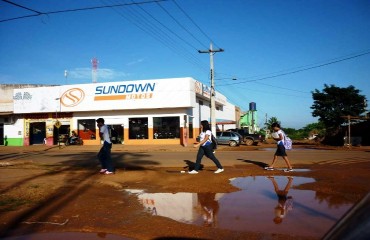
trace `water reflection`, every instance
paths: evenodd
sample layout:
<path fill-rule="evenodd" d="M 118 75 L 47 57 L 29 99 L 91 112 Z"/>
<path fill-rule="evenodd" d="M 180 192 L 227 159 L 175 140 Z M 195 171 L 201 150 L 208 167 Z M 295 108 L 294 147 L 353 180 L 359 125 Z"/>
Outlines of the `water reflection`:
<path fill-rule="evenodd" d="M 340 218 L 353 204 L 347 203 L 338 204 L 336 201 L 335 207 L 331 207 L 330 197 L 323 199 L 317 197 L 314 191 L 295 189 L 295 186 L 306 183 L 313 182 L 313 179 L 300 177 L 290 178 L 283 176 L 268 177 L 259 176 L 255 177 L 250 177 L 230 179 L 230 183 L 234 186 L 238 187 L 240 191 L 229 193 L 146 193 L 140 190 L 126 190 L 136 194 L 146 210 L 152 213 L 152 214 L 170 218 L 183 223 L 240 231 L 249 231 L 271 233 L 279 233 L 296 235 L 301 236 L 312 236 L 319 237 L 324 235 Z"/>
<path fill-rule="evenodd" d="M 268 177 L 271 181 L 274 187 L 274 190 L 276 194 L 278 199 L 278 203 L 276 207 L 275 208 L 275 217 L 273 220 L 275 224 L 281 224 L 283 220 L 287 214 L 287 212 L 292 210 L 293 208 L 293 200 L 292 196 L 288 196 L 288 193 L 293 181 L 293 177 L 288 176 L 288 180 L 286 185 L 285 185 L 284 189 L 280 189 L 274 177 Z"/>

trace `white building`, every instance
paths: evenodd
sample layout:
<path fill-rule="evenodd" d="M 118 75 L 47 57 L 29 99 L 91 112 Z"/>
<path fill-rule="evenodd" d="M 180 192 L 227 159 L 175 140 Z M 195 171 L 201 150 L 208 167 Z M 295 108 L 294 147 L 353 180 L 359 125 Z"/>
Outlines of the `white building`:
<path fill-rule="evenodd" d="M 194 142 L 199 133 L 199 124 L 201 120 L 210 120 L 210 88 L 202 83 L 191 78 L 174 78 L 170 79 L 163 79 L 128 81 L 71 85 L 31 87 L 14 88 L 12 97 L 13 107 L 11 117 L 14 120 L 6 122 L 0 118 L 0 123 L 6 145 L 26 145 L 41 144 L 54 145 L 58 143 L 58 136 L 61 141 L 65 141 L 71 131 L 76 131 L 86 145 L 93 145 L 100 144 L 95 120 L 100 117 L 105 118 L 105 123 L 111 127 L 111 135 L 113 143 L 136 144 L 179 144 L 186 145 Z M 228 102 L 225 96 L 216 91 L 216 121 L 223 130 L 236 127 L 236 122 L 240 114 L 238 108 Z M 0 115 L 4 110 L 0 102 Z M 6 112 L 9 116 L 9 107 Z"/>

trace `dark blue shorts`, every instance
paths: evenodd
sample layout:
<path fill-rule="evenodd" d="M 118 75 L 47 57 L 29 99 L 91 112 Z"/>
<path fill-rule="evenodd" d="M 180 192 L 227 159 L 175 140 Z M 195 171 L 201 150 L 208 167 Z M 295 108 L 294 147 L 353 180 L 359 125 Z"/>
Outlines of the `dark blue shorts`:
<path fill-rule="evenodd" d="M 285 148 L 283 144 L 282 143 L 277 145 L 277 149 L 275 153 L 275 155 L 280 156 L 287 156 Z"/>

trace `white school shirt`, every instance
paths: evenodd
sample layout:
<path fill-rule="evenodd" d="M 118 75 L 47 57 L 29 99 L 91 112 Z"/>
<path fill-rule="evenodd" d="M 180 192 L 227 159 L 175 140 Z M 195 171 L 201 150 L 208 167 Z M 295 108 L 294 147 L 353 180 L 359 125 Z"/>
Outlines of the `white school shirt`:
<path fill-rule="evenodd" d="M 205 146 L 212 143 L 211 137 L 212 133 L 210 130 L 205 131 L 207 132 L 201 132 L 200 135 L 200 141 L 203 141 L 204 140 L 206 135 L 210 136 L 208 138 L 208 140 L 201 146 Z"/>
<path fill-rule="evenodd" d="M 279 130 L 276 132 L 278 135 L 282 134 L 282 138 L 283 137 L 281 141 L 280 139 L 277 143 L 278 146 L 280 143 L 284 144 L 285 136 L 286 136 L 283 130 L 279 129 L 281 130 Z"/>
<path fill-rule="evenodd" d="M 104 125 L 100 127 L 100 134 L 101 132 L 103 136 L 103 140 L 109 143 L 111 143 L 111 141 L 109 135 L 109 130 L 107 125 Z"/>

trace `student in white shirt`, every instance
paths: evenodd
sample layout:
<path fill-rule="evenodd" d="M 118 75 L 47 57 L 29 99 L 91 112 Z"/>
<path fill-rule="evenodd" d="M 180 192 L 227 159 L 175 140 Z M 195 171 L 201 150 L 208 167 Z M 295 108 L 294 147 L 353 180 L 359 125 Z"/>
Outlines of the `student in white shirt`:
<path fill-rule="evenodd" d="M 194 144 L 194 148 L 199 146 L 199 150 L 198 151 L 194 170 L 190 171 L 189 170 L 189 174 L 197 174 L 200 168 L 201 161 L 204 155 L 205 155 L 213 161 L 218 168 L 214 173 L 220 173 L 224 171 L 224 170 L 218 159 L 217 159 L 213 153 L 212 141 L 211 139 L 212 133 L 210 129 L 210 126 L 207 120 L 202 120 L 200 126 L 201 131 L 200 136 L 200 142 L 196 144 Z"/>
<path fill-rule="evenodd" d="M 103 141 L 103 145 L 100 150 L 98 154 L 98 158 L 101 164 L 102 169 L 100 170 L 100 174 L 106 174 L 106 175 L 110 174 L 114 174 L 114 170 L 115 170 L 112 163 L 111 154 L 112 143 L 110 139 L 108 126 L 103 123 L 105 122 L 103 118 L 99 118 L 96 120 L 99 131 L 100 137 Z"/>
<path fill-rule="evenodd" d="M 285 134 L 281 129 L 280 124 L 275 122 L 271 126 L 274 132 L 273 133 L 273 138 L 276 142 L 277 140 L 277 149 L 274 155 L 273 160 L 270 166 L 264 168 L 267 170 L 274 170 L 274 164 L 276 163 L 278 156 L 281 156 L 284 160 L 287 165 L 288 168 L 283 171 L 288 172 L 292 172 L 293 170 L 292 166 L 287 156 L 286 151 L 284 144 L 285 139 L 286 135 Z"/>

